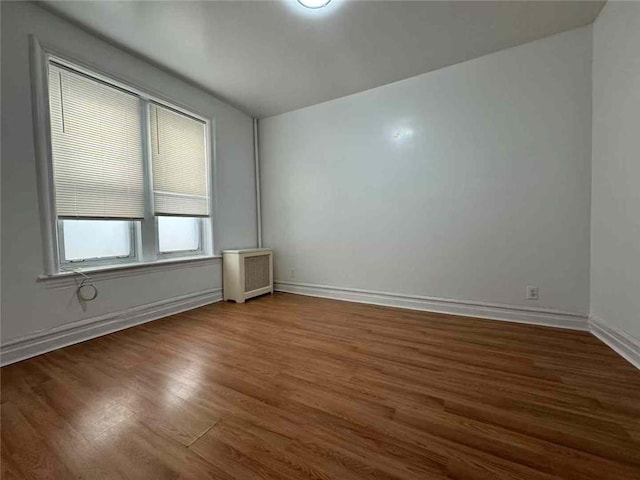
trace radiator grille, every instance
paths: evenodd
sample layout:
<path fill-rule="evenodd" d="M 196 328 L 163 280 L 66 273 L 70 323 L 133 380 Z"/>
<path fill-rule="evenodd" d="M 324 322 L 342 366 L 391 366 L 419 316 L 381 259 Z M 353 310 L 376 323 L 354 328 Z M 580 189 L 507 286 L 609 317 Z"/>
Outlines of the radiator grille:
<path fill-rule="evenodd" d="M 269 255 L 261 255 L 257 256 L 245 257 L 244 261 L 245 271 L 245 279 L 244 292 L 250 292 L 262 288 L 270 286 L 270 268 Z"/>

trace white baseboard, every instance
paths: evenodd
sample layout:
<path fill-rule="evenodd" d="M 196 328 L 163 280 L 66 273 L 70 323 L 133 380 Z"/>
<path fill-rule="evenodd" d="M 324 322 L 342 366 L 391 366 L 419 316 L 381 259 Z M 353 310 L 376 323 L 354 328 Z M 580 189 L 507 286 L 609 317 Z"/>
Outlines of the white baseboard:
<path fill-rule="evenodd" d="M 363 303 L 425 311 L 475 317 L 496 320 L 556 327 L 569 329 L 589 331 L 587 316 L 582 314 L 545 309 L 539 309 L 509 305 L 483 303 L 381 292 L 301 283 L 276 281 L 274 286 L 277 291 Z"/>
<path fill-rule="evenodd" d="M 345 288 L 288 282 L 276 282 L 274 286 L 276 291 L 362 303 L 465 316 L 580 330 L 588 330 L 637 368 L 640 369 L 640 340 L 620 330 L 606 326 L 601 320 L 580 314 L 543 309 L 534 309 L 526 307 L 471 302 L 438 298 L 404 295 Z M 134 307 L 121 311 L 90 318 L 8 341 L 0 347 L 0 365 L 5 366 L 35 356 L 110 333 L 222 300 L 222 289 L 218 288 Z"/>
<path fill-rule="evenodd" d="M 598 338 L 637 368 L 640 369 L 640 339 L 634 337 L 624 331 L 606 326 L 602 320 L 595 318 L 592 315 L 589 319 L 589 324 L 591 332 Z"/>
<path fill-rule="evenodd" d="M 0 364 L 3 366 L 57 349 L 127 328 L 222 300 L 222 289 L 218 288 L 210 290 L 203 291 L 172 298 L 82 320 L 8 341 L 0 347 Z"/>

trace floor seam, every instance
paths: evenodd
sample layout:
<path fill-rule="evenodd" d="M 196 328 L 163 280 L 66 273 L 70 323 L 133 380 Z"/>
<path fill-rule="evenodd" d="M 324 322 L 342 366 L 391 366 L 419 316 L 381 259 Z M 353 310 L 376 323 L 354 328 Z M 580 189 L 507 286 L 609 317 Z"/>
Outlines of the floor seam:
<path fill-rule="evenodd" d="M 205 435 L 213 428 L 222 420 L 222 417 L 220 417 L 209 427 L 203 432 L 199 435 L 187 445 L 187 448 L 191 447 L 192 445 Z"/>

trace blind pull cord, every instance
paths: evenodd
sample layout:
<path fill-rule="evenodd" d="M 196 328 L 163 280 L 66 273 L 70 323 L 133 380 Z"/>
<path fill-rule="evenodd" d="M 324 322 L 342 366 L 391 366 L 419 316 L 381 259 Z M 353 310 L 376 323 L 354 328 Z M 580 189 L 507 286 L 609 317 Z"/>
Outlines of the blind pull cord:
<path fill-rule="evenodd" d="M 92 301 L 96 299 L 98 295 L 98 290 L 93 281 L 90 277 L 79 270 L 74 270 L 74 272 L 84 277 L 80 283 L 76 290 L 76 294 L 79 300 L 84 303 Z"/>

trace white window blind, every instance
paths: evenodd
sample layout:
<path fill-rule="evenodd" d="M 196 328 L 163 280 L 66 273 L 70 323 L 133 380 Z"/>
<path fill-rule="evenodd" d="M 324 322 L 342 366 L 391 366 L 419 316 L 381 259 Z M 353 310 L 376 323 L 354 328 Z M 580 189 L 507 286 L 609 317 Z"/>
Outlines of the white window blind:
<path fill-rule="evenodd" d="M 49 90 L 54 181 L 57 216 L 65 218 L 118 218 L 139 219 L 144 217 L 144 172 L 141 119 L 141 100 L 135 96 L 50 63 L 49 68 Z"/>
<path fill-rule="evenodd" d="M 205 216 L 209 215 L 209 203 L 207 165 L 205 135 L 205 123 L 152 103 L 149 108 L 154 194 L 154 207 L 156 215 Z"/>

